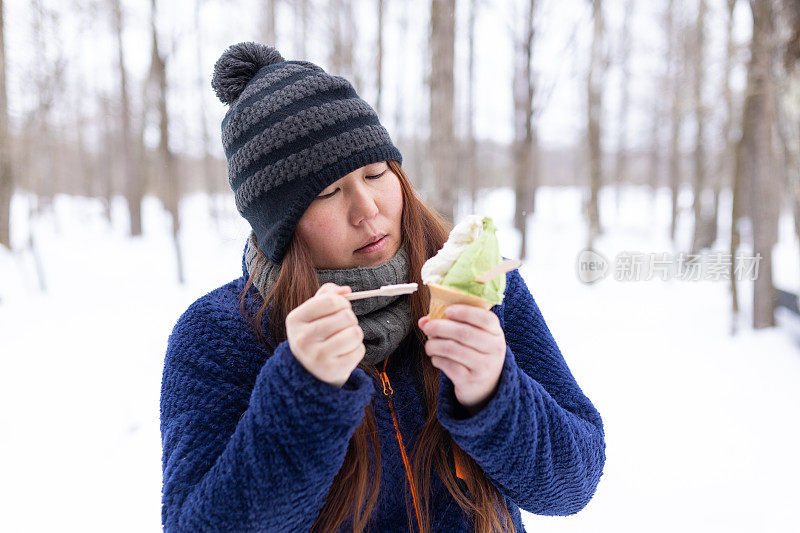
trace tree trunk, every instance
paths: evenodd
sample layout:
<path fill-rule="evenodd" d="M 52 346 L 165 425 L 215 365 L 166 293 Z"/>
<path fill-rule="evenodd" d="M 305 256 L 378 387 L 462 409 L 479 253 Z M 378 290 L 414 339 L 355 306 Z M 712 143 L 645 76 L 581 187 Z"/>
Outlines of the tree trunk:
<path fill-rule="evenodd" d="M 0 246 L 4 246 L 10 250 L 11 246 L 10 229 L 10 214 L 14 185 L 13 167 L 10 160 L 12 152 L 7 97 L 7 84 L 6 79 L 7 67 L 5 49 L 4 18 L 4 1 L 0 0 Z"/>
<path fill-rule="evenodd" d="M 306 50 L 308 19 L 308 0 L 294 0 L 295 15 L 294 19 L 295 25 L 295 50 L 297 57 L 305 59 L 307 55 Z M 351 8 L 351 0 L 344 0 L 345 4 L 343 8 L 346 20 L 350 21 L 354 20 L 349 11 Z M 349 41 L 350 51 L 350 63 L 352 66 L 352 40 Z"/>
<path fill-rule="evenodd" d="M 276 24 L 276 4 L 278 0 L 264 0 L 263 4 L 262 33 L 262 37 L 263 41 L 266 45 L 275 47 L 277 45 Z"/>
<path fill-rule="evenodd" d="M 669 0 L 669 6 L 667 12 L 667 18 L 666 31 L 669 42 L 668 63 L 670 67 L 671 97 L 670 137 L 669 144 L 669 170 L 668 175 L 671 194 L 671 215 L 670 238 L 674 243 L 676 236 L 676 230 L 678 214 L 678 205 L 682 171 L 682 163 L 680 139 L 683 122 L 682 90 L 684 77 L 683 72 L 683 62 L 682 47 L 677 45 L 680 31 L 675 29 L 682 27 L 676 19 L 676 0 Z"/>
<path fill-rule="evenodd" d="M 198 110 L 201 132 L 202 154 L 202 167 L 201 172 L 208 200 L 209 214 L 218 231 L 221 231 L 220 211 L 217 207 L 216 197 L 217 183 L 213 158 L 210 151 L 210 134 L 206 117 L 205 99 L 201 96 L 207 91 L 206 77 L 203 71 L 202 50 L 202 37 L 200 12 L 204 0 L 195 0 L 195 29 L 197 42 L 196 51 L 196 60 L 198 72 L 198 92 L 200 96 L 198 104 Z M 268 4 L 275 6 L 272 2 Z"/>
<path fill-rule="evenodd" d="M 468 34 L 468 47 L 467 102 L 466 118 L 467 122 L 466 143 L 466 149 L 461 159 L 466 162 L 466 172 L 469 190 L 471 213 L 477 213 L 477 194 L 479 185 L 478 181 L 479 177 L 477 166 L 479 159 L 475 153 L 477 145 L 475 135 L 474 117 L 475 111 L 475 71 L 474 67 L 475 59 L 475 23 L 478 4 L 476 0 L 470 0 L 469 7 Z"/>
<path fill-rule="evenodd" d="M 521 246 L 519 256 L 522 260 L 528 256 L 526 247 L 527 239 L 527 216 L 533 211 L 535 188 L 533 182 L 537 172 L 535 165 L 536 135 L 533 109 L 535 89 L 535 80 L 532 72 L 534 37 L 534 18 L 536 6 L 535 0 L 529 0 L 523 31 L 525 38 L 521 46 L 515 46 L 519 56 L 523 61 L 518 78 L 518 95 L 515 99 L 517 109 L 515 113 L 521 123 L 516 129 L 517 143 L 517 151 L 515 169 L 515 207 L 514 226 L 520 233 Z"/>
<path fill-rule="evenodd" d="M 726 43 L 726 55 L 723 79 L 723 99 L 726 112 L 726 116 L 722 131 L 722 137 L 724 146 L 719 158 L 716 171 L 714 175 L 714 201 L 713 218 L 710 228 L 711 242 L 715 242 L 718 234 L 719 196 L 722 188 L 734 182 L 732 177 L 735 158 L 735 143 L 732 137 L 734 109 L 733 93 L 730 86 L 731 73 L 733 68 L 735 49 L 733 37 L 733 16 L 737 0 L 727 0 Z"/>
<path fill-rule="evenodd" d="M 774 309 L 775 299 L 771 270 L 772 248 L 777 240 L 777 221 L 780 202 L 778 198 L 772 153 L 772 134 L 773 120 L 772 113 L 771 54 L 770 45 L 772 37 L 772 9 L 770 0 L 750 0 L 753 17 L 753 30 L 750 50 L 751 54 L 747 75 L 747 88 L 743 118 L 743 149 L 744 181 L 748 189 L 753 233 L 753 252 L 756 258 L 760 258 L 757 275 L 754 281 L 753 308 L 753 327 L 758 329 L 775 325 Z"/>
<path fill-rule="evenodd" d="M 665 33 L 666 51 L 666 56 L 663 66 L 663 74 L 655 80 L 655 86 L 652 95 L 652 109 L 650 133 L 650 149 L 648 178 L 650 189 L 650 207 L 653 211 L 656 207 L 658 192 L 661 181 L 662 166 L 663 134 L 662 123 L 666 116 L 666 109 L 662 92 L 664 88 L 669 86 L 671 75 L 670 55 L 671 51 L 672 35 L 671 2 L 664 12 L 666 29 Z"/>
<path fill-rule="evenodd" d="M 709 242 L 710 234 L 708 227 L 708 220 L 707 209 L 704 209 L 704 195 L 706 184 L 706 176 L 705 133 L 706 113 L 703 98 L 703 93 L 705 61 L 705 21 L 707 9 L 706 0 L 699 0 L 698 11 L 695 28 L 694 47 L 692 51 L 693 57 L 693 104 L 695 119 L 696 133 L 693 159 L 694 167 L 693 198 L 694 232 L 690 253 L 695 254 L 711 245 L 713 241 Z"/>
<path fill-rule="evenodd" d="M 622 74 L 621 87 L 622 95 L 618 118 L 618 137 L 614 176 L 615 180 L 615 200 L 616 213 L 619 218 L 621 205 L 621 192 L 622 184 L 628 182 L 628 155 L 627 141 L 628 111 L 630 104 L 630 60 L 631 38 L 630 21 L 634 8 L 633 0 L 626 0 L 624 6 L 624 14 L 620 53 L 620 59 Z"/>
<path fill-rule="evenodd" d="M 377 10 L 378 12 L 376 54 L 376 105 L 375 109 L 380 118 L 383 116 L 383 102 L 382 98 L 383 92 L 383 59 L 384 37 L 384 0 L 377 0 Z"/>
<path fill-rule="evenodd" d="M 183 285 L 185 279 L 182 252 L 179 239 L 180 225 L 179 203 L 181 191 L 179 174 L 174 161 L 174 156 L 169 145 L 169 117 L 167 105 L 168 88 L 166 73 L 166 58 L 161 56 L 159 49 L 156 21 L 156 13 L 157 9 L 156 0 L 151 0 L 152 60 L 152 70 L 158 83 L 157 102 L 160 135 L 158 148 L 160 167 L 159 175 L 164 186 L 164 202 L 172 220 L 172 235 L 176 254 L 178 282 Z"/>
<path fill-rule="evenodd" d="M 734 157 L 732 179 L 732 207 L 730 233 L 730 252 L 731 259 L 729 276 L 732 309 L 731 330 L 732 335 L 738 330 L 739 312 L 739 305 L 737 289 L 736 266 L 736 255 L 740 242 L 739 223 L 743 216 L 743 207 L 745 203 L 743 181 L 743 154 L 744 136 L 743 131 L 734 148 Z"/>
<path fill-rule="evenodd" d="M 603 9 L 602 0 L 592 0 L 593 26 L 593 34 L 590 64 L 587 87 L 587 93 L 588 103 L 587 107 L 588 121 L 587 131 L 589 160 L 589 192 L 585 210 L 589 227 L 588 236 L 588 248 L 592 249 L 594 245 L 594 239 L 602 233 L 599 217 L 599 207 L 598 203 L 599 191 L 602 184 L 602 155 L 601 132 L 603 84 L 606 66 L 603 48 L 604 30 Z"/>
<path fill-rule="evenodd" d="M 396 87 L 395 92 L 397 100 L 397 104 L 395 110 L 395 121 L 398 137 L 405 136 L 405 118 L 406 106 L 404 97 L 405 89 L 405 80 L 404 76 L 396 76 Z M 408 27 L 408 15 L 406 10 L 401 10 L 398 22 L 398 30 L 400 35 L 406 35 Z M 401 57 L 397 58 L 396 62 L 400 72 L 405 71 L 405 67 L 407 63 L 406 55 L 401 53 Z M 416 161 L 420 161 L 419 153 L 415 151 Z"/>
<path fill-rule="evenodd" d="M 800 2 L 793 0 L 781 0 L 782 13 L 778 20 L 781 24 L 782 33 L 785 37 L 785 42 L 781 42 L 782 62 L 785 85 L 782 89 L 782 97 L 778 107 L 779 129 L 785 161 L 786 178 L 786 187 L 793 215 L 795 235 L 800 239 L 800 108 L 797 104 L 800 100 Z"/>
<path fill-rule="evenodd" d="M 356 68 L 354 52 L 355 42 L 355 33 L 352 26 L 354 18 L 352 7 L 352 0 L 330 0 L 328 9 L 331 39 L 329 62 L 331 66 L 330 72 L 335 75 L 341 75 L 349 80 L 358 94 L 362 94 L 362 81 Z M 300 7 L 296 4 L 296 20 L 303 15 L 297 12 Z M 304 51 L 305 43 L 298 43 L 296 47 Z M 305 0 L 294 0 L 299 3 Z M 305 57 L 304 53 L 301 57 Z"/>
<path fill-rule="evenodd" d="M 134 137 L 132 133 L 130 105 L 128 91 L 127 75 L 125 66 L 122 33 L 124 25 L 120 2 L 120 0 L 113 0 L 112 6 L 113 10 L 117 49 L 117 58 L 120 88 L 120 113 L 121 137 L 122 144 L 118 153 L 122 156 L 123 172 L 123 189 L 129 209 L 129 227 L 131 236 L 142 236 L 141 206 L 144 193 L 141 173 L 137 164 L 138 156 L 135 152 L 136 148 L 133 142 Z"/>
<path fill-rule="evenodd" d="M 111 209 L 113 192 L 114 162 L 114 155 L 115 133 L 111 123 L 111 108 L 108 96 L 102 95 L 99 99 L 99 104 L 102 114 L 102 127 L 103 135 L 100 159 L 100 168 L 105 170 L 99 173 L 101 182 L 101 189 L 100 193 L 103 201 L 103 216 L 110 227 L 112 223 Z"/>
<path fill-rule="evenodd" d="M 455 29 L 455 0 L 431 0 L 430 56 L 431 60 L 430 83 L 430 109 L 429 113 L 431 161 L 433 165 L 434 173 L 432 179 L 434 187 L 433 206 L 446 218 L 455 224 L 457 183 L 456 168 L 456 149 L 454 135 L 454 59 Z"/>
<path fill-rule="evenodd" d="M 660 181 L 661 167 L 661 124 L 663 115 L 662 111 L 661 96 L 654 93 L 652 103 L 652 119 L 650 133 L 651 138 L 650 143 L 651 145 L 649 157 L 649 163 L 648 182 L 650 189 L 650 199 L 651 209 L 655 209 L 655 204 Z"/>

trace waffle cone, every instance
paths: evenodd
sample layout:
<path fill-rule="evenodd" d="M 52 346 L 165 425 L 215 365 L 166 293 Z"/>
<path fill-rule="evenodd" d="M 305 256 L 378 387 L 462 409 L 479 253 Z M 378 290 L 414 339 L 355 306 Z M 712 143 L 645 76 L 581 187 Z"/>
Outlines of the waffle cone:
<path fill-rule="evenodd" d="M 434 283 L 426 283 L 429 289 L 431 294 L 429 311 L 428 315 L 430 319 L 446 318 L 445 310 L 449 305 L 456 304 L 463 304 L 479 307 L 489 310 L 494 304 L 490 301 L 480 297 L 464 293 L 446 286 L 441 285 Z"/>

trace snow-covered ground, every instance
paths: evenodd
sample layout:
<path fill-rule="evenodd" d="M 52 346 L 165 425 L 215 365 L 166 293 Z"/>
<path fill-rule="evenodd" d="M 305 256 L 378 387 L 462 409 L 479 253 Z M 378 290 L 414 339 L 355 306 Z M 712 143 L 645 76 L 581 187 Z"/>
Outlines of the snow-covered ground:
<path fill-rule="evenodd" d="M 777 328 L 755 332 L 751 328 L 752 282 L 744 282 L 739 295 L 743 311 L 738 332 L 732 337 L 728 282 L 679 280 L 617 281 L 612 274 L 591 286 L 579 281 L 575 261 L 585 246 L 585 226 L 580 215 L 581 190 L 543 188 L 537 195 L 537 212 L 529 218 L 529 257 L 521 271 L 579 384 L 604 417 L 607 445 L 606 470 L 595 497 L 583 511 L 571 517 L 522 516 L 529 531 L 797 531 L 800 517 L 800 320 L 780 309 Z M 41 292 L 32 253 L 0 251 L 0 528 L 10 532 L 79 531 L 160 531 L 161 452 L 159 426 L 160 381 L 166 340 L 177 318 L 193 300 L 241 274 L 241 256 L 249 226 L 234 210 L 232 197 L 221 200 L 228 210 L 219 227 L 208 218 L 205 195 L 184 199 L 181 238 L 188 280 L 179 286 L 169 220 L 157 200 L 146 198 L 144 238 L 126 239 L 125 204 L 117 200 L 112 207 L 112 227 L 103 222 L 99 201 L 75 197 L 56 196 L 55 214 L 38 221 L 34 232 L 47 292 Z M 646 189 L 626 188 L 618 217 L 613 189 L 602 192 L 600 205 L 606 232 L 595 248 L 612 262 L 618 252 L 676 253 L 689 247 L 690 217 L 681 217 L 679 250 L 668 241 L 669 200 L 666 189 L 652 203 Z M 780 241 L 774 253 L 776 285 L 795 292 L 800 286 L 800 251 L 788 212 L 781 220 Z M 498 226 L 503 256 L 518 256 L 519 235 L 511 229 L 512 192 L 505 189 L 489 191 L 474 212 L 491 215 Z M 14 243 L 27 240 L 27 197 L 17 194 L 12 207 Z M 727 225 L 724 220 L 715 250 L 726 252 Z M 690 198 L 683 195 L 681 208 L 688 211 Z M 725 213 L 730 199 L 723 197 L 721 209 Z"/>

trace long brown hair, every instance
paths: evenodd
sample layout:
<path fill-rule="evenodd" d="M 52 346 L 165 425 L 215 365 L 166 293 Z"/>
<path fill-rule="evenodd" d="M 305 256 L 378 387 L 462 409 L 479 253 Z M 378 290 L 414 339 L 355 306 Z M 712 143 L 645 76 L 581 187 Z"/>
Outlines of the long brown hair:
<path fill-rule="evenodd" d="M 404 341 L 411 351 L 409 359 L 421 376 L 427 409 L 427 420 L 414 447 L 412 472 L 417 490 L 422 492 L 423 510 L 419 533 L 428 533 L 430 529 L 429 506 L 431 473 L 434 468 L 459 506 L 472 518 L 477 533 L 513 530 L 513 522 L 500 493 L 487 478 L 478 464 L 454 443 L 451 436 L 437 421 L 439 371 L 424 352 L 425 337 L 417 325 L 418 319 L 427 314 L 430 292 L 421 280 L 421 266 L 442 247 L 452 229 L 452 224 L 418 197 L 398 161 L 388 160 L 388 166 L 400 180 L 403 196 L 401 247 L 405 248 L 409 262 L 409 283 L 417 282 L 419 289 L 410 295 L 413 328 Z M 363 532 L 370 523 L 378 498 L 381 470 L 380 444 L 373 406 L 368 404 L 362 422 L 351 437 L 343 464 L 333 481 L 324 505 L 312 527 L 313 532 L 337 531 L 343 522 L 352 516 L 354 532 Z M 274 350 L 278 343 L 286 340 L 285 319 L 290 311 L 315 294 L 320 284 L 307 247 L 297 231 L 294 236 L 282 262 L 279 274 L 266 299 L 256 298 L 258 308 L 252 320 L 245 311 L 245 297 L 255 277 L 264 266 L 265 256 L 257 250 L 256 264 L 240 296 L 240 311 L 264 345 Z M 451 445 L 456 459 L 464 467 L 469 498 L 458 485 L 446 451 Z M 376 381 L 376 390 L 382 390 L 378 373 L 374 366 L 362 362 L 357 365 Z M 268 309 L 270 343 L 263 332 L 262 316 Z M 406 501 L 408 528 L 412 532 L 412 506 Z M 369 488 L 370 460 L 375 471 Z"/>

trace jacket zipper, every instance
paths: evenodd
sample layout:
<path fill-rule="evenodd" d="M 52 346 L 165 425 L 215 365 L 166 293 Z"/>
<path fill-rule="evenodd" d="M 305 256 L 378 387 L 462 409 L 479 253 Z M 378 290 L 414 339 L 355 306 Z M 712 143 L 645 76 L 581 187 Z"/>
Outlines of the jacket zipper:
<path fill-rule="evenodd" d="M 388 358 L 384 361 L 383 370 L 379 374 L 383 387 L 383 393 L 386 397 L 396 432 L 396 436 L 400 449 L 406 475 L 410 485 L 419 529 L 421 531 L 421 513 L 419 504 L 417 500 L 417 494 L 410 463 L 405 450 L 398 422 L 398 418 L 396 414 L 392 403 L 393 391 L 386 371 L 385 371 Z M 454 443 L 451 441 L 453 445 L 453 454 L 456 476 L 466 482 L 466 477 L 465 470 L 456 458 Z"/>
<path fill-rule="evenodd" d="M 418 524 L 418 528 L 421 532 L 421 512 L 417 498 L 417 494 L 409 460 L 407 456 L 403 442 L 401 433 L 394 408 L 391 400 L 393 396 L 393 391 L 388 376 L 385 371 L 385 361 L 384 364 L 384 370 L 379 373 L 383 386 L 383 393 L 387 399 L 396 432 L 396 437 L 398 441 L 405 470 L 411 489 L 413 502 Z"/>

